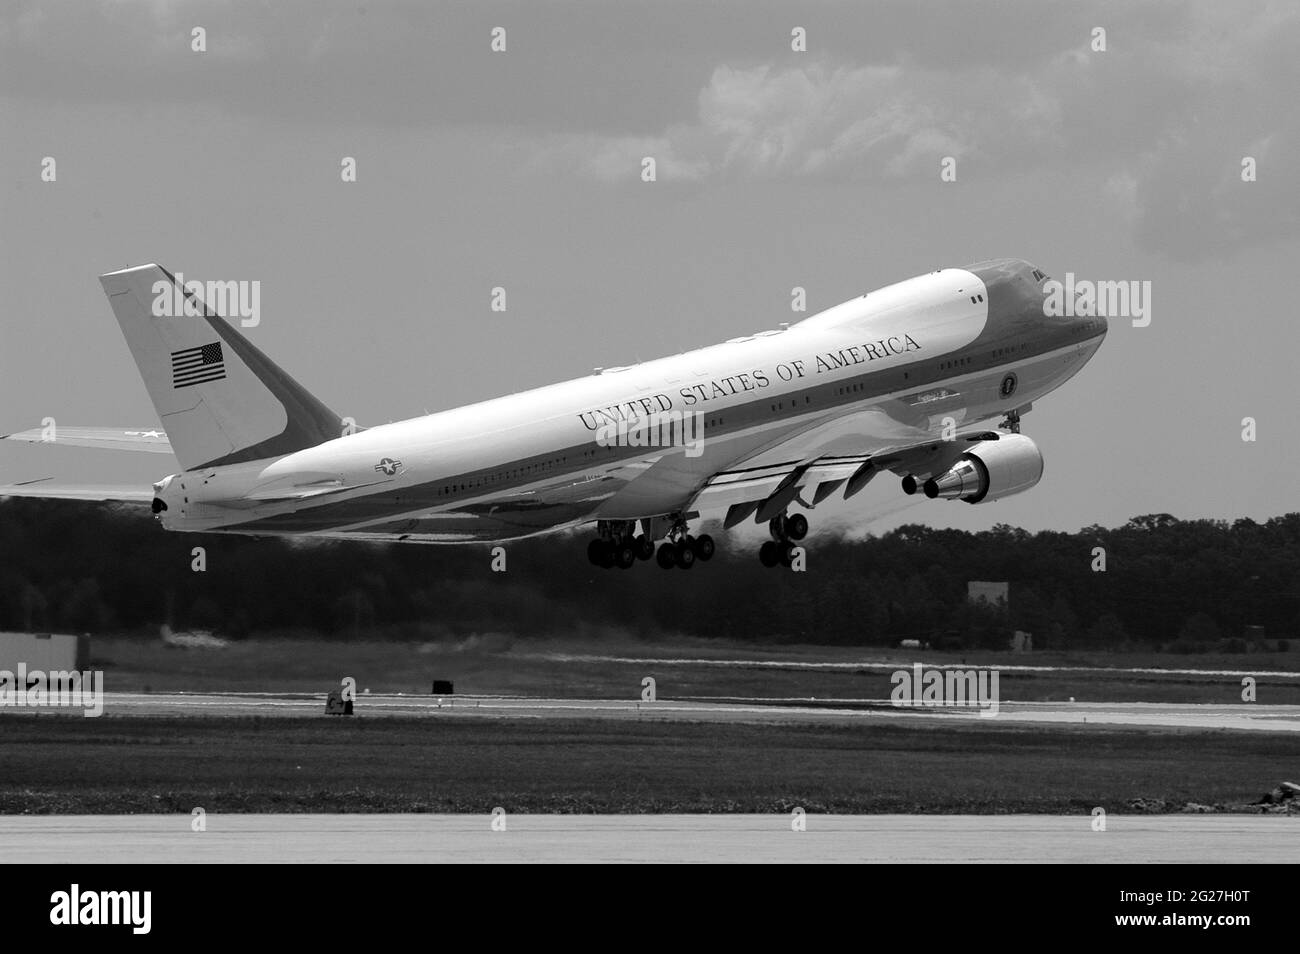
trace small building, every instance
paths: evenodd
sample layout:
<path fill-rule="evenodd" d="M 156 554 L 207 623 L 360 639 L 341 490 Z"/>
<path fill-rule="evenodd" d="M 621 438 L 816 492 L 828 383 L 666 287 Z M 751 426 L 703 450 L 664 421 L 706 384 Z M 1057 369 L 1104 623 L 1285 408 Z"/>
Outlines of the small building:
<path fill-rule="evenodd" d="M 25 665 L 28 671 L 38 670 L 46 672 L 59 671 L 84 671 L 89 669 L 89 657 L 90 641 L 88 635 L 0 632 L 0 671 L 17 672 L 21 663 Z"/>

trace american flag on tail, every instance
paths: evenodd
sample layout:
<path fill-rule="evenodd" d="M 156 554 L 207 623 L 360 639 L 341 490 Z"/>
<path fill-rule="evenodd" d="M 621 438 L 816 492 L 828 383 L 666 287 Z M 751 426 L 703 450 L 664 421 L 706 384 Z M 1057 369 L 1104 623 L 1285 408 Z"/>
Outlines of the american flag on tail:
<path fill-rule="evenodd" d="M 173 388 L 177 389 L 222 379 L 226 377 L 222 347 L 220 341 L 185 349 L 171 353 Z"/>

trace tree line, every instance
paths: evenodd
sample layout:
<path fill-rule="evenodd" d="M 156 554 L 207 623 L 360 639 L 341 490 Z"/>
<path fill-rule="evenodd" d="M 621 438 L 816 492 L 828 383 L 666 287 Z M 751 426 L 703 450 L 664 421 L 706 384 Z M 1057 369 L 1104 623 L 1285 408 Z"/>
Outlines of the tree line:
<path fill-rule="evenodd" d="M 1179 520 L 1167 514 L 1137 516 L 1121 527 L 1031 533 L 1004 524 L 976 533 L 909 524 L 875 537 L 810 537 L 806 572 L 763 568 L 749 544 L 729 547 L 724 536 L 714 559 L 687 572 L 641 563 L 630 570 L 602 570 L 587 563 L 584 535 L 557 535 L 506 543 L 504 572 L 494 572 L 490 545 L 423 546 L 168 533 L 134 507 L 13 499 L 0 502 L 0 630 L 156 635 L 162 623 L 237 639 L 269 635 L 341 638 L 438 639 L 499 632 L 520 638 L 606 635 L 721 637 L 754 642 L 887 646 L 906 639 L 963 647 L 1003 645 L 1014 629 L 1032 633 L 1035 648 L 1167 648 L 1178 650 L 1285 648 L 1300 624 L 1300 512 L 1257 521 Z M 1007 605 L 971 604 L 966 591 L 970 580 L 1008 581 Z M 195 547 L 204 549 L 200 572 Z"/>

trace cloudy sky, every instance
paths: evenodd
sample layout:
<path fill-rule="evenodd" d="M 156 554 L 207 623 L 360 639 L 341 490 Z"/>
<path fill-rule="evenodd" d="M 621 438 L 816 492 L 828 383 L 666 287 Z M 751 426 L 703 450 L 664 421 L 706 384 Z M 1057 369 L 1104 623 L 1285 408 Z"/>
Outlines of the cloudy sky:
<path fill-rule="evenodd" d="M 1260 519 L 1297 509 L 1293 480 L 1300 429 L 1289 393 L 1298 339 L 1291 281 L 1300 251 L 1300 57 L 1300 9 L 1293 3 L 1052 3 L 506 2 L 15 2 L 0 12 L 0 282 L 0 432 L 35 426 L 47 415 L 67 424 L 152 424 L 156 418 L 95 276 L 152 260 L 192 278 L 260 280 L 262 323 L 247 334 L 337 412 L 376 424 L 707 344 L 790 321 L 791 287 L 806 287 L 810 313 L 916 273 L 1003 256 L 1025 257 L 1055 276 L 1152 281 L 1151 326 L 1117 322 L 1093 363 L 1024 419 L 1048 462 L 1036 491 L 987 506 L 907 500 L 890 479 L 816 519 L 876 530 L 912 520 L 974 529 L 1005 521 L 1033 529 L 1121 523 L 1137 513 Z M 156 479 L 167 458 L 9 445 L 0 450 L 0 482 L 51 474 L 103 481 Z M 658 181 L 641 182 L 641 157 L 657 158 Z M 956 157 L 957 182 L 940 181 L 942 157 Z M 507 288 L 507 312 L 488 308 L 496 285 Z M 1258 419 L 1258 441 L 1240 440 L 1245 416 Z M 342 157 L 356 158 L 357 182 L 341 181 Z M 1244 156 L 1256 159 L 1257 182 L 1241 181 Z M 44 157 L 56 159 L 57 181 L 41 181 Z M 795 27 L 806 30 L 807 52 L 790 49 Z M 493 28 L 505 29 L 506 51 L 490 50 Z M 206 30 L 206 52 L 192 50 L 193 28 Z M 1100 26 L 1107 50 L 1092 50 Z"/>

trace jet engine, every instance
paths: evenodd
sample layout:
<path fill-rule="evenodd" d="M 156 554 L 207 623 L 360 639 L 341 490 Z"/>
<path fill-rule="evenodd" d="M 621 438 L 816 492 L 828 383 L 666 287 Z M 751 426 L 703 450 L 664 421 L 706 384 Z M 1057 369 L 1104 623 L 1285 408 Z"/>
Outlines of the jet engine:
<path fill-rule="evenodd" d="M 928 498 L 963 499 L 971 504 L 994 500 L 1031 489 L 1040 481 L 1045 466 L 1040 450 L 1029 437 L 1018 434 L 1009 434 L 978 442 L 949 469 L 926 480 L 921 488 Z"/>

